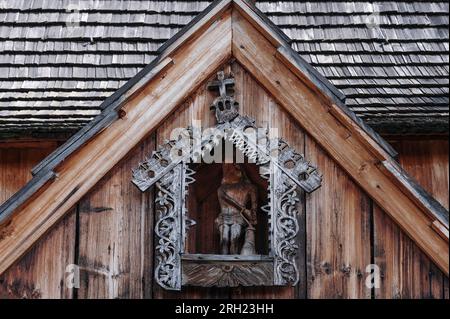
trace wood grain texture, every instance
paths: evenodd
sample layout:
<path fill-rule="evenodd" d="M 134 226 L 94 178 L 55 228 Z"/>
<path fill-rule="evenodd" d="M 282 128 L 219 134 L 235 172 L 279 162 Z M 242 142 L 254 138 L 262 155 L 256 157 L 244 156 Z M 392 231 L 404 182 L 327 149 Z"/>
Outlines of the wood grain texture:
<path fill-rule="evenodd" d="M 443 292 L 443 296 L 445 299 L 449 299 L 450 298 L 449 294 L 450 296 L 449 289 L 449 279 L 448 277 L 444 277 L 444 283 Z"/>
<path fill-rule="evenodd" d="M 279 136 L 283 136 L 288 143 L 302 154 L 304 150 L 303 137 L 303 133 L 295 123 L 292 118 L 277 105 L 272 96 L 265 90 L 261 86 L 254 77 L 239 64 L 240 63 L 234 62 L 231 69 L 236 81 L 236 99 L 240 104 L 240 114 L 249 116 L 255 119 L 258 127 L 277 129 Z M 282 298 L 295 298 L 297 289 L 292 287 L 240 287 L 231 289 L 231 298 L 261 298 L 265 299 Z M 298 205 L 299 214 L 298 218 L 300 228 L 299 243 L 299 250 L 298 254 L 299 258 L 300 278 L 299 286 L 305 285 L 304 270 L 304 261 L 303 257 L 305 254 L 304 249 L 305 245 L 302 235 L 304 235 L 304 215 L 303 204 Z"/>
<path fill-rule="evenodd" d="M 0 142 L 0 203 L 4 202 L 14 194 L 30 180 L 32 176 L 30 172 L 32 167 L 39 162 L 55 149 L 59 144 L 56 142 L 45 142 Z"/>
<path fill-rule="evenodd" d="M 305 157 L 318 165 L 324 176 L 325 186 L 318 192 L 322 192 L 321 197 L 308 196 L 307 214 L 298 217 L 302 220 L 308 214 L 308 224 L 304 226 L 308 235 L 308 252 L 303 262 L 299 260 L 299 266 L 303 274 L 308 274 L 308 284 L 301 281 L 296 293 L 289 288 L 261 287 L 243 287 L 231 289 L 229 297 L 236 298 L 285 298 L 302 297 L 302 293 L 309 298 L 370 298 L 371 290 L 365 287 L 365 267 L 371 263 L 370 228 L 370 200 L 337 164 L 324 153 L 322 149 L 309 138 L 308 143 L 309 147 Z M 236 79 L 236 98 L 241 103 L 242 114 L 247 114 L 256 118 L 259 125 L 281 128 L 280 135 L 284 136 L 288 142 L 299 150 L 305 150 L 305 137 L 303 131 L 295 122 L 257 82 L 254 78 L 237 63 L 233 63 L 231 68 Z M 193 120 L 207 116 L 202 121 L 207 127 L 215 123 L 207 109 L 212 99 L 210 92 L 200 90 L 159 129 L 161 139 L 168 138 L 172 129 L 176 127 L 183 127 Z M 183 289 L 181 296 L 199 297 L 229 296 L 220 289 L 211 290 L 194 287 Z M 211 233 L 199 232 L 191 232 L 190 245 L 197 245 L 205 241 L 211 241 Z M 173 293 L 159 292 L 160 297 L 174 297 Z M 306 239 L 299 241 L 300 247 L 306 246 Z M 321 170 L 324 165 L 325 171 Z"/>
<path fill-rule="evenodd" d="M 236 99 L 241 105 L 240 112 L 255 118 L 259 126 L 264 128 L 270 126 L 279 127 L 291 135 L 286 139 L 303 152 L 303 135 L 290 125 L 293 120 L 286 115 L 274 102 L 267 92 L 262 89 L 252 76 L 236 63 L 227 64 L 222 67 L 227 73 L 231 71 L 236 79 L 235 95 Z M 209 108 L 216 95 L 208 91 L 205 85 L 171 116 L 167 121 L 163 123 L 157 131 L 159 143 L 169 138 L 174 128 L 183 128 L 197 120 L 201 122 L 202 127 L 211 127 L 215 125 L 215 120 Z M 294 298 L 297 289 L 286 287 L 242 287 L 229 289 L 225 288 L 214 288 L 184 287 L 181 293 L 176 293 L 164 291 L 155 286 L 155 297 L 198 298 L 230 297 L 235 298 Z M 212 219 L 196 213 L 195 208 L 204 211 L 217 208 L 214 204 L 214 198 L 210 200 L 207 193 L 203 194 L 201 189 L 195 189 L 196 193 L 192 195 L 204 200 L 203 208 L 197 204 L 191 204 L 190 208 L 192 217 L 197 217 L 197 225 L 192 228 L 189 234 L 188 247 L 189 252 L 211 252 L 217 245 L 214 235 L 214 231 L 207 231 L 207 224 L 213 228 Z M 200 182 L 205 181 L 200 173 L 198 177 Z M 303 219 L 304 215 L 300 214 L 299 219 Z"/>
<path fill-rule="evenodd" d="M 152 265 L 152 225 L 153 211 L 149 193 L 142 193 L 131 182 L 132 169 L 138 166 L 139 162 L 155 149 L 154 135 L 147 138 L 117 165 L 79 202 L 79 255 L 77 263 L 80 267 L 81 275 L 81 286 L 76 297 L 89 299 L 142 298 L 147 297 L 152 283 L 151 275 Z"/>
<path fill-rule="evenodd" d="M 157 144 L 161 144 L 167 139 L 172 139 L 177 137 L 176 129 L 184 129 L 190 125 L 199 126 L 205 128 L 215 126 L 215 121 L 213 113 L 209 110 L 216 95 L 207 89 L 207 83 L 217 77 L 213 71 L 213 74 L 208 80 L 201 84 L 198 90 L 173 112 L 167 120 L 159 126 L 156 132 L 156 136 Z M 175 292 L 167 291 L 155 284 L 153 287 L 153 292 L 154 298 L 191 298 L 195 299 L 212 298 L 228 298 L 228 288 L 183 287 L 181 292 Z M 196 251 L 196 249 L 207 251 L 215 247 L 212 236 L 214 232 L 208 232 L 198 231 L 209 219 L 203 217 L 196 221 L 202 225 L 192 227 L 188 235 L 188 251 Z M 215 206 L 209 195 L 203 208 L 206 211 L 210 205 Z M 193 217 L 198 215 L 195 210 L 200 208 L 192 205 L 192 201 L 190 207 Z"/>
<path fill-rule="evenodd" d="M 274 96 L 283 108 L 296 119 L 314 140 L 318 142 L 334 161 L 338 163 L 359 185 L 359 186 L 393 218 L 428 256 L 446 273 L 448 273 L 449 259 L 448 242 L 429 227 L 430 223 L 429 210 L 419 203 L 416 196 L 404 187 L 399 186 L 398 179 L 393 172 L 382 169 L 379 164 L 383 161 L 392 162 L 390 156 L 382 149 L 376 145 L 347 117 L 338 117 L 332 112 L 333 107 L 323 95 L 318 94 L 292 72 L 281 62 L 275 58 L 277 50 L 269 41 L 244 18 L 234 11 L 233 16 L 233 56 L 258 79 L 261 84 Z M 345 118 L 346 122 L 341 121 Z"/>
<path fill-rule="evenodd" d="M 298 196 L 301 200 L 297 205 L 299 230 L 297 240 L 298 249 L 297 258 L 297 265 L 299 270 L 299 282 L 296 287 L 292 288 L 288 287 L 278 289 L 277 295 L 282 291 L 280 298 L 298 298 L 303 299 L 307 298 L 307 254 L 306 250 L 307 246 L 307 221 L 306 217 L 307 213 L 306 208 L 306 194 L 301 188 L 297 188 Z M 279 136 L 285 139 L 288 144 L 301 154 L 305 154 L 306 143 L 305 145 L 306 134 L 296 121 L 278 105 L 272 97 L 269 104 L 270 127 L 278 129 Z"/>
<path fill-rule="evenodd" d="M 190 218 L 196 221 L 196 225 L 192 227 L 188 233 L 188 239 L 189 243 L 186 251 L 190 253 L 211 254 L 215 254 L 219 252 L 220 248 L 219 232 L 215 225 L 215 219 L 218 215 L 220 208 L 217 191 L 220 186 L 222 177 L 222 164 L 214 164 L 195 166 L 193 168 L 196 172 L 195 176 L 196 182 L 189 187 L 188 196 L 187 200 L 189 204 L 188 214 Z"/>
<path fill-rule="evenodd" d="M 12 265 L 0 278 L 0 298 L 48 298 L 52 299 L 63 298 L 71 298 L 73 293 L 72 289 L 66 286 L 65 275 L 66 265 L 73 264 L 75 251 L 75 211 L 72 211 L 61 221 L 33 247 L 27 252 L 25 256 Z M 0 202 L 5 201 L 26 183 L 31 177 L 30 169 L 57 147 L 57 142 L 33 142 L 21 143 L 15 142 L 13 143 L 0 143 Z"/>
<path fill-rule="evenodd" d="M 232 30 L 230 14 L 227 10 L 208 30 L 209 24 L 181 50 L 173 53 L 173 66 L 148 85 L 124 107 L 121 118 L 75 153 L 58 167 L 58 178 L 16 216 L 11 227 L 3 228 L 0 250 L 6 252 L 0 266 L 1 273 L 81 199 L 79 207 L 79 247 L 76 261 L 84 268 L 82 287 L 74 296 L 82 298 L 112 298 L 149 297 L 202 298 L 209 297 L 256 298 L 297 297 L 322 298 L 369 298 L 370 292 L 364 285 L 364 268 L 371 262 L 370 215 L 370 199 L 353 181 L 358 182 L 405 230 L 425 251 L 433 250 L 431 257 L 448 274 L 448 246 L 427 226 L 429 222 L 416 202 L 410 200 L 377 165 L 385 154 L 372 143 L 361 140 L 363 134 L 332 106 L 288 69 L 288 65 L 276 59 L 278 50 L 261 35 L 262 30 L 236 16 Z M 142 195 L 130 184 L 131 170 L 146 153 L 126 156 L 130 149 L 162 123 L 155 136 L 158 144 L 168 137 L 174 127 L 185 127 L 198 118 L 206 128 L 214 123 L 209 107 L 212 97 L 205 89 L 205 80 L 231 57 L 231 49 L 247 71 L 235 63 L 231 68 L 240 84 L 237 92 L 243 113 L 255 117 L 259 126 L 278 127 L 288 142 L 318 166 L 324 175 L 324 187 L 307 198 L 307 205 L 299 208 L 299 221 L 308 237 L 299 238 L 300 254 L 299 265 L 303 269 L 301 283 L 297 288 L 214 289 L 188 288 L 179 293 L 168 293 L 155 286 L 151 287 L 152 255 L 152 225 L 153 215 L 149 219 L 145 211 L 152 211 L 150 194 Z M 376 206 L 374 215 L 375 251 L 380 264 L 384 264 L 385 282 L 399 287 L 385 293 L 395 297 L 431 297 L 448 296 L 448 279 L 410 242 L 393 222 L 391 227 L 385 215 L 380 217 Z M 405 154 L 420 155 L 421 161 L 409 161 L 406 155 L 400 158 L 403 164 L 430 185 L 423 185 L 442 201 L 448 194 L 448 157 L 434 165 L 429 163 L 432 150 L 446 148 L 438 144 L 420 153 L 415 143 L 402 146 Z M 62 294 L 60 286 L 39 288 L 32 282 L 47 279 L 44 267 L 39 265 L 39 279 L 27 279 L 25 292 L 15 294 L 31 296 L 52 295 Z M 64 249 L 70 233 L 52 234 L 46 250 Z M 210 241 L 214 233 L 196 232 L 194 244 Z M 22 226 L 32 223 L 38 227 L 30 230 Z M 296 123 L 307 129 L 310 135 L 306 136 Z M 47 253 L 37 252 L 38 260 Z M 63 259 L 71 259 L 70 251 Z M 72 227 L 72 221 L 67 221 L 67 227 Z M 54 267 L 61 269 L 62 261 Z M 189 97 L 200 86 L 199 92 Z"/>
<path fill-rule="evenodd" d="M 258 125 L 282 128 L 280 133 L 295 149 L 305 151 L 305 156 L 319 167 L 324 176 L 323 187 L 307 197 L 306 207 L 299 207 L 299 222 L 304 224 L 308 238 L 300 238 L 304 261 L 299 260 L 300 273 L 308 278 L 295 289 L 287 287 L 242 287 L 234 289 L 190 287 L 184 288 L 181 293 L 167 292 L 152 284 L 153 258 L 153 224 L 152 191 L 143 196 L 130 182 L 131 169 L 154 149 L 156 134 L 159 141 L 169 137 L 173 128 L 185 126 L 200 118 L 204 126 L 214 125 L 214 119 L 209 107 L 215 96 L 203 86 L 171 115 L 154 136 L 147 138 L 114 168 L 80 203 L 80 241 L 78 262 L 83 268 L 81 286 L 74 294 L 63 285 L 65 267 L 74 260 L 75 230 L 75 213 L 70 213 L 34 247 L 0 278 L 0 298 L 150 298 L 303 298 L 369 298 L 371 291 L 364 288 L 365 266 L 370 263 L 370 205 L 367 197 L 351 180 L 295 122 L 252 77 L 238 63 L 233 63 L 231 69 L 237 79 L 241 79 L 236 88 L 236 95 L 243 108 L 242 112 L 258 118 Z M 375 262 L 382 268 L 382 288 L 374 290 L 376 298 L 449 298 L 448 280 L 388 216 L 374 206 Z M 444 140 L 399 141 L 393 144 L 399 151 L 401 164 L 448 208 L 448 179 L 448 142 Z M 25 181 L 30 177 L 28 172 L 38 159 L 30 160 L 33 155 L 47 153 L 27 144 L 25 149 L 1 147 L 2 165 L 7 165 L 9 174 L 2 168 L 0 177 L 4 186 L 14 180 L 16 190 L 20 186 L 18 179 Z M 211 234 L 190 232 L 192 246 L 211 239 Z M 111 269 L 113 276 L 105 276 Z"/>
<path fill-rule="evenodd" d="M 220 20 L 216 20 L 213 27 L 208 27 L 186 44 L 181 51 L 175 52 L 172 57 L 174 64 L 167 72 L 153 80 L 124 106 L 121 119 L 114 122 L 108 128 L 97 135 L 61 164 L 57 170 L 58 177 L 36 197 L 32 198 L 18 210 L 14 214 L 15 229 L 0 242 L 0 251 L 4 257 L 0 261 L 0 272 L 4 271 L 16 260 L 74 205 L 135 146 L 152 131 L 184 100 L 190 96 L 202 82 L 206 80 L 212 71 L 228 60 L 231 54 L 231 29 L 230 12 L 223 14 Z"/>
<path fill-rule="evenodd" d="M 447 139 L 430 139 L 406 140 L 392 141 L 399 153 L 399 162 L 406 171 L 414 178 L 446 208 L 449 209 L 449 143 Z"/>
<path fill-rule="evenodd" d="M 389 216 L 382 211 L 379 207 L 374 206 L 374 223 L 375 235 L 374 252 L 375 264 L 380 267 L 381 275 L 381 287 L 375 290 L 375 297 L 381 299 L 387 299 L 433 298 L 443 298 L 444 288 L 444 280 L 447 278 L 442 273 L 430 260 L 406 235 L 392 220 Z"/>
<path fill-rule="evenodd" d="M 20 259 L 9 268 L 0 278 L 0 299 L 6 298 L 11 299 L 71 299 L 75 291 L 68 284 L 68 277 L 69 273 L 66 272 L 67 267 L 75 263 L 75 240 L 76 218 L 76 210 L 72 210 L 59 222 L 34 246 Z"/>
<path fill-rule="evenodd" d="M 306 195 L 307 201 L 306 207 L 307 217 L 307 265 L 308 285 L 307 297 L 312 299 L 319 298 L 355 298 L 362 299 L 371 297 L 371 291 L 365 285 L 365 270 L 367 265 L 371 263 L 370 226 L 370 199 L 324 151 L 321 147 L 308 136 L 306 140 L 306 148 L 305 157 L 316 165 L 323 175 L 323 182 L 321 187 L 310 195 Z"/>
<path fill-rule="evenodd" d="M 322 173 L 322 162 L 327 167 L 333 166 L 324 177 L 324 183 L 329 185 L 317 191 L 321 195 L 308 196 L 309 206 L 299 205 L 299 221 L 300 229 L 298 242 L 299 246 L 299 257 L 298 264 L 301 276 L 299 286 L 295 290 L 288 287 L 282 288 L 237 288 L 234 297 L 251 298 L 307 298 L 327 298 L 344 297 L 351 298 L 370 298 L 370 290 L 365 288 L 362 274 L 370 260 L 370 207 L 368 198 L 330 158 L 326 156 L 320 148 L 309 139 L 310 151 L 305 153 L 305 134 L 298 124 L 257 82 L 254 78 L 236 62 L 233 66 L 233 72 L 236 78 L 236 91 L 238 100 L 242 106 L 242 113 L 256 118 L 259 125 L 278 129 L 280 135 L 292 146 L 300 152 L 305 154 L 306 158 L 316 165 Z M 327 257 L 336 265 L 337 272 L 330 275 L 324 275 L 312 281 L 315 272 L 313 258 L 317 264 L 327 263 Z M 320 207 L 320 213 L 315 211 L 316 207 L 311 202 L 320 203 L 325 202 L 330 193 L 335 195 Z M 341 215 L 334 216 L 336 210 L 342 210 Z M 311 249 L 319 244 L 319 248 L 315 253 Z M 305 234 L 316 234 L 320 237 L 308 236 Z M 330 223 L 335 224 L 330 228 L 326 228 Z M 345 193 L 341 193 L 342 187 L 345 187 Z M 335 238 L 335 241 L 329 242 L 329 238 Z M 306 248 L 307 244 L 309 249 L 307 255 Z M 324 219 L 329 222 L 323 223 Z"/>
<path fill-rule="evenodd" d="M 379 207 L 374 206 L 375 262 L 381 269 L 382 276 L 381 289 L 375 289 L 375 298 L 448 298 L 448 279 L 430 260 Z M 435 140 L 419 139 L 415 140 L 402 139 L 394 140 L 393 144 L 399 152 L 399 162 L 408 173 L 413 177 L 445 207 L 449 207 L 448 197 L 449 187 L 448 173 L 449 167 L 448 156 L 448 140 L 440 139 Z"/>

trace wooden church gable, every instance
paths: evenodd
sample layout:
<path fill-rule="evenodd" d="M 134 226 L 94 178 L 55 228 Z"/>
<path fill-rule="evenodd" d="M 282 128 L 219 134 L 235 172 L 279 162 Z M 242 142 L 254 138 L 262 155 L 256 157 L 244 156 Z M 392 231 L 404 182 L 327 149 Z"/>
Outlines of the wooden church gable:
<path fill-rule="evenodd" d="M 104 103 L 104 112 L 88 126 L 78 133 L 33 170 L 34 177 L 27 185 L 0 208 L 0 220 L 3 234 L 0 241 L 0 273 L 2 273 L 30 248 L 49 228 L 64 216 L 104 176 L 139 143 L 168 121 L 171 114 L 230 61 L 234 60 L 252 75 L 276 101 L 329 155 L 412 239 L 444 273 L 448 275 L 448 212 L 408 177 L 394 160 L 395 152 L 376 134 L 347 109 L 342 101 L 343 96 L 290 49 L 287 38 L 254 7 L 243 0 L 225 0 L 215 2 L 175 37 L 161 48 L 159 57 L 148 67 Z M 245 103 L 241 103 L 243 108 L 239 114 L 245 116 L 259 111 L 246 109 Z"/>

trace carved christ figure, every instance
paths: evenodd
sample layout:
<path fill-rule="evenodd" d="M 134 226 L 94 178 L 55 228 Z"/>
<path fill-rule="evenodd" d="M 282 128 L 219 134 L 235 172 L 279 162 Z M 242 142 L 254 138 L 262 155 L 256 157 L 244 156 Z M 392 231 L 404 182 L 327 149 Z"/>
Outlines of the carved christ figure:
<path fill-rule="evenodd" d="M 223 164 L 223 176 L 222 183 L 218 190 L 218 196 L 221 212 L 215 221 L 220 233 L 220 237 L 221 255 L 231 254 L 252 255 L 256 254 L 255 249 L 255 227 L 257 223 L 256 213 L 257 211 L 257 190 L 255 186 L 244 179 L 243 174 L 239 166 L 235 164 Z M 241 248 L 240 244 L 244 234 L 244 242 Z"/>

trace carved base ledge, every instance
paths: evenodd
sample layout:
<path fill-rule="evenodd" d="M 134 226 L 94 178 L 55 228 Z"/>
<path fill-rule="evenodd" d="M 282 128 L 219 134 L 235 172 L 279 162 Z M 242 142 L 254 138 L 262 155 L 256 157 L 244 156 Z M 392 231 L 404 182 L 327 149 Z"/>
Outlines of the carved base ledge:
<path fill-rule="evenodd" d="M 264 261 L 273 262 L 274 258 L 270 256 L 266 255 L 229 255 L 207 254 L 182 254 L 181 257 L 182 261 L 198 261 L 209 262 L 232 261 L 241 261 L 245 262 L 260 261 Z"/>
<path fill-rule="evenodd" d="M 227 287 L 250 286 L 273 286 L 274 281 L 273 264 L 273 258 L 268 256 L 255 255 L 251 256 L 229 255 L 182 255 L 182 286 L 188 286 L 211 287 Z"/>

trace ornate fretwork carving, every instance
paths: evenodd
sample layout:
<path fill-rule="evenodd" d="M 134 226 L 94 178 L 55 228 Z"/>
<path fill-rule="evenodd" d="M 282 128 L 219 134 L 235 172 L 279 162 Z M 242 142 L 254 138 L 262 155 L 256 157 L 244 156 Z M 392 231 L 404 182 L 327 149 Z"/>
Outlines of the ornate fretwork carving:
<path fill-rule="evenodd" d="M 225 133 L 225 137 L 235 145 L 248 159 L 252 160 L 259 165 L 263 165 L 271 161 L 285 173 L 287 177 L 308 193 L 310 193 L 320 187 L 322 178 L 315 167 L 305 160 L 304 156 L 298 153 L 281 138 L 270 139 L 268 132 L 257 128 L 254 120 L 246 116 L 239 115 L 232 122 L 219 126 Z M 262 130 L 265 134 L 260 134 Z M 251 133 L 246 133 L 250 130 Z"/>
<path fill-rule="evenodd" d="M 133 171 L 133 177 L 132 181 L 141 191 L 145 191 L 171 171 L 172 171 L 175 166 L 190 156 L 189 150 L 190 146 L 190 133 L 188 130 L 185 136 L 181 136 L 179 140 L 175 141 L 175 140 L 166 141 L 164 144 L 159 146 L 157 151 L 153 152 L 152 155 L 139 165 L 140 166 Z"/>
<path fill-rule="evenodd" d="M 278 149 L 279 154 L 277 162 L 287 176 L 300 187 L 308 193 L 310 193 L 317 189 L 321 185 L 322 177 L 317 171 L 315 167 L 310 164 L 311 163 L 304 159 L 304 156 L 298 153 L 292 148 L 283 140 L 279 138 Z"/>
<path fill-rule="evenodd" d="M 223 72 L 219 72 L 218 79 L 209 85 L 210 89 L 217 89 L 221 95 L 214 101 L 214 108 L 218 124 L 213 129 L 210 135 L 202 137 L 199 143 L 194 140 L 194 128 L 188 128 L 178 140 L 167 141 L 133 171 L 133 182 L 143 192 L 156 183 L 157 195 L 156 199 L 157 217 L 155 230 L 157 238 L 155 274 L 156 280 L 163 288 L 179 290 L 182 284 L 206 286 L 267 285 L 296 285 L 299 277 L 296 261 L 297 249 L 296 237 L 299 230 L 297 219 L 297 206 L 300 200 L 299 188 L 309 193 L 320 187 L 322 178 L 315 168 L 303 156 L 288 145 L 282 138 L 270 138 L 269 129 L 258 129 L 253 118 L 238 115 L 238 105 L 227 91 L 234 86 L 234 79 L 226 79 Z M 261 176 L 269 181 L 269 204 L 262 208 L 269 216 L 269 233 L 270 261 L 257 261 L 251 262 L 231 260 L 226 263 L 218 261 L 206 264 L 197 264 L 192 261 L 182 265 L 181 254 L 183 254 L 188 230 L 196 222 L 188 218 L 186 199 L 189 184 L 194 182 L 193 173 L 186 164 L 191 160 L 195 162 L 220 143 L 222 139 L 228 140 L 250 160 L 259 165 Z"/>
<path fill-rule="evenodd" d="M 175 167 L 160 179 L 156 184 L 157 189 L 156 202 L 157 222 L 156 220 L 155 231 L 157 243 L 155 248 L 156 250 L 156 256 L 155 279 L 161 287 L 171 290 L 179 290 L 181 287 L 181 277 L 180 262 L 181 244 L 180 237 L 181 205 L 183 205 L 182 189 L 183 169 L 183 165 L 181 164 Z"/>
<path fill-rule="evenodd" d="M 275 285 L 296 285 L 299 279 L 298 268 L 296 264 L 296 258 L 298 247 L 296 239 L 299 229 L 297 218 L 298 211 L 297 206 L 300 200 L 298 193 L 298 186 L 290 179 L 278 168 L 274 166 L 271 182 L 275 185 L 271 186 L 271 212 L 273 227 L 272 244 L 275 258 L 274 263 L 274 275 Z"/>

